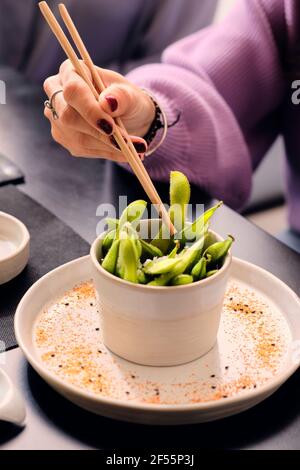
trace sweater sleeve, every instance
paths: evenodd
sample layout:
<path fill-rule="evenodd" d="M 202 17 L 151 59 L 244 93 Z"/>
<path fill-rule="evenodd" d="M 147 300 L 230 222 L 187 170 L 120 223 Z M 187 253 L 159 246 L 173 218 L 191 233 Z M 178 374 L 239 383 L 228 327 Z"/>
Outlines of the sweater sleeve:
<path fill-rule="evenodd" d="M 269 0 L 239 0 L 230 15 L 220 24 L 199 32 L 171 46 L 164 52 L 162 64 L 144 66 L 130 73 L 128 78 L 156 95 L 171 122 L 181 113 L 180 121 L 173 127 L 169 129 L 165 142 L 155 154 L 149 157 L 146 166 L 152 178 L 167 181 L 171 170 L 180 170 L 186 173 L 191 182 L 200 186 L 213 196 L 223 200 L 234 209 L 241 209 L 250 195 L 252 173 L 280 130 L 278 111 L 282 102 L 285 90 L 280 53 L 280 46 L 284 41 L 285 30 L 284 23 L 284 0 L 273 1 Z"/>

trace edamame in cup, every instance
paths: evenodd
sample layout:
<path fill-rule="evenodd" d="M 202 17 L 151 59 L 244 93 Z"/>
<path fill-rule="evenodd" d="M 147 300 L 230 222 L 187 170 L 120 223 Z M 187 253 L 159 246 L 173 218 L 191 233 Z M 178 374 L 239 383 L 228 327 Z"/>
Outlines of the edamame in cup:
<path fill-rule="evenodd" d="M 132 202 L 124 211 L 119 220 L 108 220 L 109 230 L 101 235 L 92 245 L 91 252 L 95 284 L 98 294 L 104 342 L 112 351 L 126 359 L 145 365 L 176 365 L 196 359 L 210 350 L 215 344 L 231 260 L 230 249 L 234 239 L 231 235 L 225 240 L 209 229 L 209 221 L 222 202 L 211 208 L 191 223 L 186 223 L 186 208 L 190 198 L 190 186 L 186 176 L 179 172 L 172 172 L 170 180 L 170 217 L 177 231 L 175 236 L 171 236 L 166 226 L 156 219 L 141 220 L 147 205 L 143 200 Z"/>

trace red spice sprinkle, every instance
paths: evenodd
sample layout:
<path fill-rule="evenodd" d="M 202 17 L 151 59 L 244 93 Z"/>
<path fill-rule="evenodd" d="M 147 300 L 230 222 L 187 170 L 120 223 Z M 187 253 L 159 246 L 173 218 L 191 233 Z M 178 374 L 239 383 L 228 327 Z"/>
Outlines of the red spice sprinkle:
<path fill-rule="evenodd" d="M 241 350 L 247 375 L 243 376 L 229 360 L 223 370 L 231 369 L 231 373 L 221 373 L 220 383 L 214 380 L 219 374 L 209 374 L 209 365 L 205 364 L 207 372 L 206 379 L 199 377 L 195 368 L 191 378 L 181 384 L 174 383 L 161 385 L 155 378 L 151 380 L 144 378 L 143 374 L 136 376 L 125 368 L 121 379 L 114 370 L 115 361 L 104 351 L 97 349 L 101 344 L 101 327 L 95 327 L 100 322 L 96 312 L 98 308 L 88 309 L 90 305 L 96 306 L 93 284 L 88 282 L 69 292 L 58 302 L 53 304 L 41 317 L 36 333 L 36 341 L 43 361 L 60 377 L 64 375 L 66 380 L 81 388 L 87 388 L 97 394 L 101 393 L 114 398 L 122 398 L 118 383 L 119 380 L 123 387 L 122 392 L 127 398 L 155 404 L 162 403 L 197 403 L 228 398 L 237 394 L 243 390 L 252 391 L 267 381 L 260 369 L 265 368 L 273 374 L 277 373 L 277 368 L 283 360 L 289 334 L 284 334 L 278 329 L 280 322 L 266 303 L 266 305 L 250 291 L 244 291 L 234 285 L 231 290 L 224 307 L 226 336 L 232 335 L 235 342 L 235 325 L 241 329 L 242 335 L 253 343 L 253 349 L 244 348 L 241 342 Z M 134 395 L 128 383 L 132 379 L 139 379 L 134 382 L 135 388 Z M 78 311 L 78 315 L 70 315 L 70 309 L 62 309 L 66 305 L 72 305 L 72 314 Z M 172 391 L 180 385 L 181 393 L 177 396 Z M 259 320 L 260 314 L 265 316 L 268 321 Z M 60 340 L 70 331 L 64 343 Z M 76 302 L 76 294 L 79 294 L 80 302 Z M 65 369 L 59 373 L 57 367 Z M 77 342 L 73 345 L 74 334 Z M 50 361 L 54 356 L 57 361 Z M 238 294 L 229 297 L 233 292 Z M 60 359 L 65 361 L 60 364 Z"/>

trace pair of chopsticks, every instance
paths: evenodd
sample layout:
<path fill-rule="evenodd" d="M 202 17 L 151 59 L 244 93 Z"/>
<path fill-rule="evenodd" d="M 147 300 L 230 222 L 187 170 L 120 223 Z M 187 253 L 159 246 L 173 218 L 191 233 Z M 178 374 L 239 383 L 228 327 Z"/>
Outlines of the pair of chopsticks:
<path fill-rule="evenodd" d="M 97 101 L 101 92 L 106 88 L 69 14 L 64 4 L 59 4 L 59 10 L 64 23 L 72 38 L 84 62 L 88 68 L 99 91 L 95 87 L 85 68 L 80 61 L 76 53 L 51 10 L 46 2 L 42 0 L 39 4 L 40 9 L 45 19 L 67 56 L 70 60 L 75 70 L 86 82 Z M 120 118 L 114 119 L 117 125 L 115 128 L 114 137 L 131 168 L 142 185 L 152 204 L 154 204 L 163 220 L 169 228 L 171 236 L 176 233 L 175 228 L 171 221 L 170 217 L 157 192 L 150 177 L 145 168 Z M 127 144 L 119 128 L 119 127 L 124 131 Z"/>

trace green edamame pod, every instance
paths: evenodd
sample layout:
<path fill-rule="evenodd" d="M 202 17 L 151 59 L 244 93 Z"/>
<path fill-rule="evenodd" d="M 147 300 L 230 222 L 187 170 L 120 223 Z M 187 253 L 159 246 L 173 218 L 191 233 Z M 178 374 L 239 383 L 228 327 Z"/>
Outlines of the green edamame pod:
<path fill-rule="evenodd" d="M 172 279 L 171 284 L 172 286 L 176 286 L 185 285 L 193 283 L 193 276 L 186 274 L 181 274 Z"/>
<path fill-rule="evenodd" d="M 219 208 L 223 205 L 223 201 L 219 201 L 217 204 L 206 211 L 205 212 L 203 216 L 203 218 L 204 226 L 209 221 L 216 211 Z"/>
<path fill-rule="evenodd" d="M 174 267 L 170 273 L 163 274 L 151 282 L 148 285 L 164 286 L 168 285 L 173 278 L 179 275 L 184 273 L 188 270 L 191 269 L 198 257 L 201 256 L 201 253 L 204 242 L 204 235 L 201 239 L 194 243 L 191 247 L 187 248 L 183 255 L 179 254 L 176 259 L 179 261 Z"/>
<path fill-rule="evenodd" d="M 168 278 L 166 281 L 167 274 L 166 274 L 159 276 L 154 279 L 151 281 L 147 283 L 147 285 L 152 286 L 158 287 L 162 287 L 166 286 L 170 279 Z"/>
<path fill-rule="evenodd" d="M 220 208 L 223 204 L 222 200 L 213 207 L 209 209 L 199 216 L 191 225 L 186 227 L 180 232 L 176 234 L 176 239 L 180 240 L 183 245 L 188 241 L 192 241 L 198 238 L 208 231 L 208 224 L 211 218 L 214 214 L 218 208 Z"/>
<path fill-rule="evenodd" d="M 119 224 L 119 220 L 115 218 L 111 218 L 110 217 L 106 218 L 106 221 L 105 219 L 108 229 L 108 231 L 110 231 L 114 229 L 118 229 L 117 228 Z"/>
<path fill-rule="evenodd" d="M 113 242 L 116 237 L 116 229 L 114 229 L 109 232 L 108 232 L 103 241 L 102 246 L 103 253 L 105 253 L 106 254 L 112 245 Z"/>
<path fill-rule="evenodd" d="M 186 176 L 182 173 L 178 171 L 172 171 L 170 174 L 170 211 L 169 211 L 171 220 L 177 230 L 182 230 L 185 224 L 186 210 L 190 200 L 191 190 L 189 182 Z"/>
<path fill-rule="evenodd" d="M 191 273 L 191 274 L 196 282 L 197 281 L 205 278 L 206 274 L 206 266 L 207 262 L 206 258 L 202 257 L 195 265 L 192 270 Z"/>
<path fill-rule="evenodd" d="M 208 231 L 205 236 L 205 239 L 203 249 L 204 251 L 210 246 L 216 242 L 216 241 L 215 237 L 211 231 Z"/>
<path fill-rule="evenodd" d="M 121 238 L 120 243 L 118 261 L 118 267 L 120 277 L 125 280 L 134 283 L 138 283 L 137 266 L 138 261 L 136 255 L 136 248 L 135 241 L 130 238 Z"/>
<path fill-rule="evenodd" d="M 142 247 L 141 240 L 137 239 L 138 240 L 135 240 L 137 255 L 137 259 L 140 259 L 142 255 Z"/>
<path fill-rule="evenodd" d="M 219 242 L 217 242 L 209 246 L 205 251 L 203 256 L 209 259 L 209 265 L 215 265 L 220 262 L 224 259 L 233 243 L 234 239 L 230 234 L 227 239 L 223 241 Z"/>
<path fill-rule="evenodd" d="M 121 228 L 122 230 L 123 225 L 127 222 L 133 224 L 134 228 L 136 227 L 141 218 L 142 217 L 147 205 L 147 202 L 143 200 L 138 200 L 129 204 L 124 210 L 120 218 L 119 223 L 119 228 Z"/>
<path fill-rule="evenodd" d="M 142 249 L 141 242 L 139 238 L 138 234 L 134 227 L 128 222 L 127 222 L 123 225 L 122 230 L 122 232 L 126 232 L 128 234 L 129 238 L 133 239 L 135 242 L 136 250 L 136 254 L 138 260 L 141 256 L 142 254 Z"/>
<path fill-rule="evenodd" d="M 142 269 L 138 269 L 137 271 L 137 275 L 138 283 L 141 284 L 147 284 L 148 280 L 146 275 Z"/>
<path fill-rule="evenodd" d="M 163 257 L 163 254 L 160 249 L 153 245 L 141 239 L 140 241 L 142 249 L 142 255 L 143 255 L 145 259 L 151 259 L 155 257 Z"/>
<path fill-rule="evenodd" d="M 169 228 L 167 227 L 163 224 L 155 238 L 151 241 L 151 245 L 152 245 L 157 248 L 165 255 L 169 250 L 172 243 L 172 238 L 170 234 Z"/>
<path fill-rule="evenodd" d="M 144 271 L 146 274 L 153 275 L 153 276 L 168 273 L 174 269 L 174 268 L 180 261 L 179 259 L 173 258 L 164 257 L 159 259 L 150 261 L 145 263 L 144 267 Z"/>
<path fill-rule="evenodd" d="M 208 272 L 207 272 L 205 277 L 208 278 L 216 274 L 217 272 L 218 274 L 218 270 L 212 270 Z"/>
<path fill-rule="evenodd" d="M 104 269 L 112 274 L 114 274 L 115 273 L 118 257 L 120 241 L 118 240 L 114 240 L 109 250 L 104 258 L 102 262 L 102 265 L 103 269 Z"/>
<path fill-rule="evenodd" d="M 178 240 L 175 241 L 175 246 L 170 253 L 169 252 L 168 258 L 175 258 L 180 247 L 180 244 Z"/>

